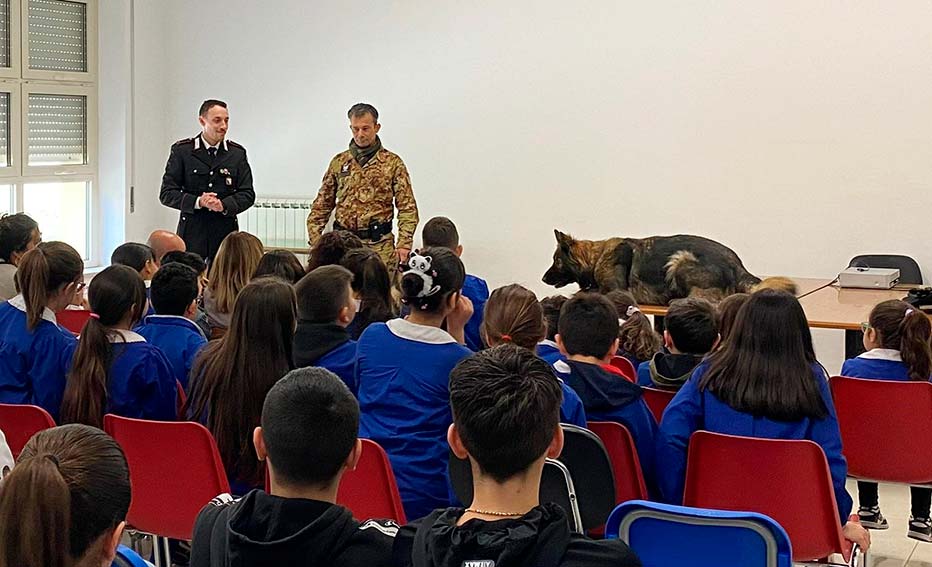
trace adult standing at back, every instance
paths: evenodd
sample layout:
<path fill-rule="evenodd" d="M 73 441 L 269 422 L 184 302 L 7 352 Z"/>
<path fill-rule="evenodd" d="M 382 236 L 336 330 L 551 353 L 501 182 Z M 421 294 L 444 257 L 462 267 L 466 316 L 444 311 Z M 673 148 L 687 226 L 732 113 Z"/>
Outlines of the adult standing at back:
<path fill-rule="evenodd" d="M 196 252 L 209 262 L 216 253 L 221 242 L 228 233 L 238 230 L 237 215 L 252 206 L 255 200 L 252 175 L 244 147 L 226 138 L 229 122 L 226 102 L 211 99 L 202 102 L 198 119 L 203 131 L 196 136 L 181 140 L 173 144 L 161 185 L 160 200 L 163 205 L 180 210 L 177 234 L 184 240 L 188 251 Z"/>
<path fill-rule="evenodd" d="M 410 252 L 418 220 L 418 212 L 407 168 L 400 157 L 384 148 L 378 135 L 381 126 L 378 121 L 378 112 L 371 104 L 357 103 L 347 111 L 353 138 L 347 150 L 338 154 L 331 160 L 307 219 L 309 243 L 314 248 L 331 216 L 335 211 L 334 230 L 346 230 L 356 235 L 369 247 L 377 251 L 392 273 L 397 272 L 397 265 L 405 261 Z M 398 239 L 393 233 L 394 211 L 398 209 Z"/>

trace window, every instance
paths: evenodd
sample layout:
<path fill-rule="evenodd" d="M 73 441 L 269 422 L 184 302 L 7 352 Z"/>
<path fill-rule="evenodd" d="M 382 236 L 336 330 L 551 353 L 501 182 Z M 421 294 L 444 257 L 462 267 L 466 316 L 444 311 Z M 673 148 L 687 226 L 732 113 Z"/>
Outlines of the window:
<path fill-rule="evenodd" d="M 44 240 L 61 240 L 73 245 L 90 265 L 96 264 L 92 227 L 97 177 L 96 136 L 97 114 L 97 0 L 0 0 L 0 212 L 25 212 L 38 221 Z"/>

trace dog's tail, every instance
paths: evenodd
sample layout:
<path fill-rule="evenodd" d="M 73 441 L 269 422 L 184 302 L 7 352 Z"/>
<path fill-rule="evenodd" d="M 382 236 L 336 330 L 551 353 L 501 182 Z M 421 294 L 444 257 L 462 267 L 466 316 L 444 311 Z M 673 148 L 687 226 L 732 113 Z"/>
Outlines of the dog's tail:
<path fill-rule="evenodd" d="M 665 278 L 669 289 L 682 296 L 688 295 L 688 286 L 684 284 L 690 273 L 701 268 L 699 261 L 695 255 L 690 251 L 686 250 L 680 250 L 671 254 L 665 266 L 666 273 Z"/>
<path fill-rule="evenodd" d="M 741 293 L 752 293 L 762 280 L 750 273 L 741 265 L 738 270 L 736 286 L 736 292 Z"/>

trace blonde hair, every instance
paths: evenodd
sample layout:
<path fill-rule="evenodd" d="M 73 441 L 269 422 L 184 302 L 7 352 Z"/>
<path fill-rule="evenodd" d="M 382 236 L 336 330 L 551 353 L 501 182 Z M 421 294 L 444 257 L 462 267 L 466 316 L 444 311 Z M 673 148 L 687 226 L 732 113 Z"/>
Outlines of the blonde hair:
<path fill-rule="evenodd" d="M 224 313 L 231 313 L 238 294 L 249 282 L 263 256 L 264 250 L 261 241 L 253 235 L 245 232 L 234 231 L 224 238 L 211 265 L 208 288 L 219 312 Z"/>
<path fill-rule="evenodd" d="M 758 291 L 766 289 L 784 291 L 792 295 L 798 295 L 798 288 L 795 282 L 790 278 L 782 276 L 767 277 L 751 289 L 752 293 Z"/>

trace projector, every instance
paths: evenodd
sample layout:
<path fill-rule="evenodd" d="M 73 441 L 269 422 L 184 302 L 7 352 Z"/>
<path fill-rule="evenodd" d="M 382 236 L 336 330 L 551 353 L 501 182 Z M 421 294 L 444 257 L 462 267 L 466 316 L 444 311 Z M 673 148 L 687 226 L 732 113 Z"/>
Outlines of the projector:
<path fill-rule="evenodd" d="M 850 267 L 838 274 L 838 283 L 841 288 L 884 289 L 890 289 L 897 285 L 900 277 L 900 273 L 899 269 L 881 268 Z"/>

